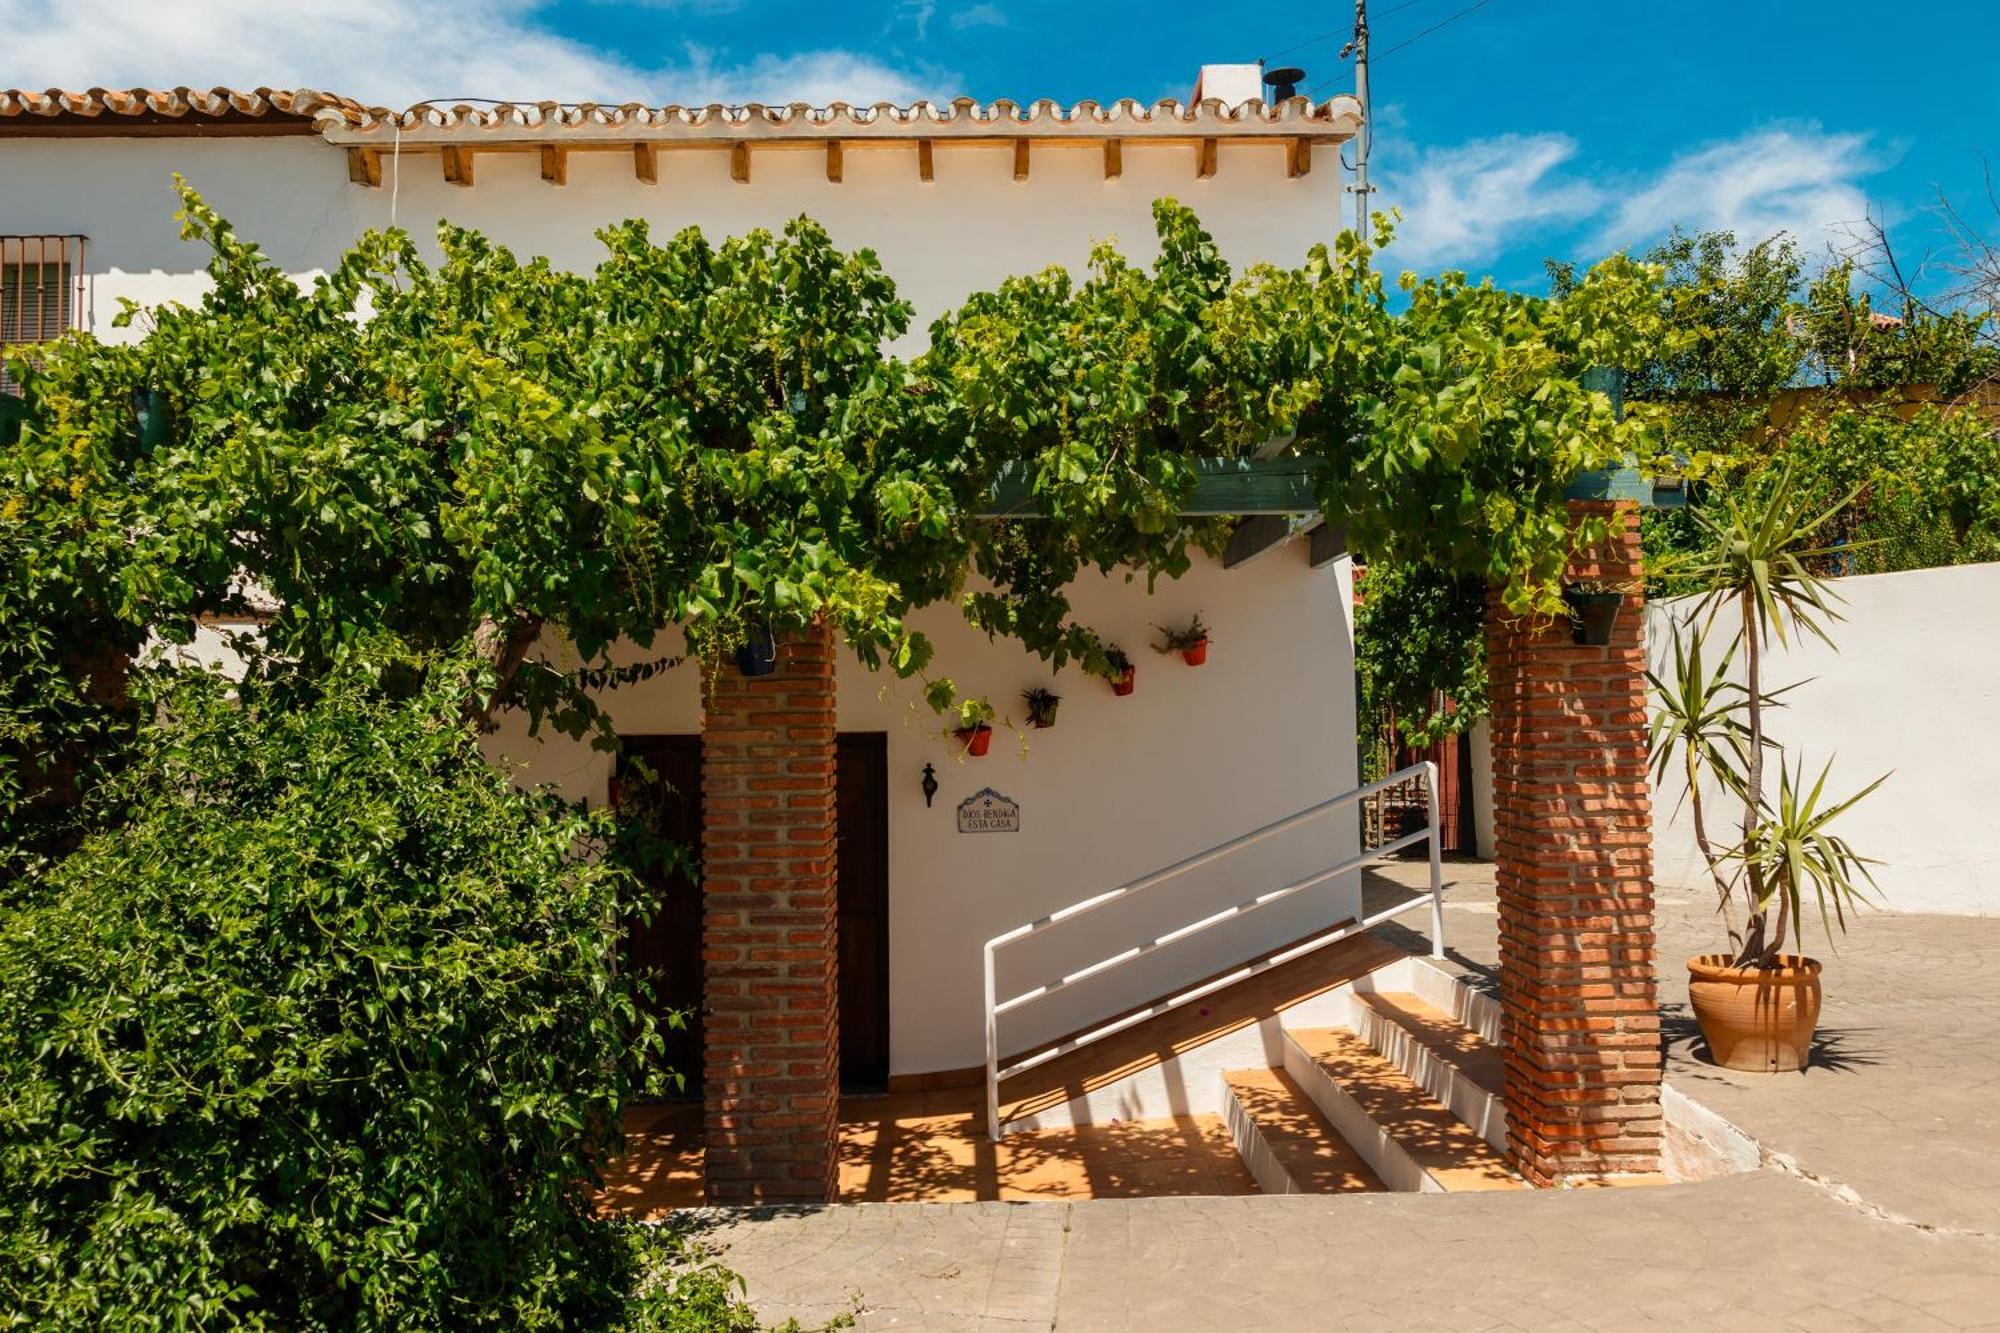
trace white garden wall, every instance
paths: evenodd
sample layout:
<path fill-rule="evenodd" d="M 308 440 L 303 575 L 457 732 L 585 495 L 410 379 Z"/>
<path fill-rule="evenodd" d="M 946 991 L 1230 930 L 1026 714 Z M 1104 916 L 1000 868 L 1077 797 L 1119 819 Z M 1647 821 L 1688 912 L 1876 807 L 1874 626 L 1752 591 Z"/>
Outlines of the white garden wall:
<path fill-rule="evenodd" d="M 1227 570 L 1205 559 L 1149 596 L 1143 583 L 1091 575 L 1070 590 L 1079 617 L 1132 650 L 1139 669 L 1136 693 L 1123 699 L 1073 667 L 1052 678 L 1063 699 L 1056 728 L 1019 735 L 1002 728 L 985 758 L 962 758 L 913 683 L 870 673 L 850 656 L 839 670 L 838 728 L 888 733 L 891 1067 L 898 1074 L 964 1068 L 982 1061 L 981 944 L 993 935 L 1353 787 L 1356 772 L 1348 562 L 1312 569 L 1299 542 L 1241 569 Z M 1354 854 L 1357 823 L 1338 813 L 1098 913 L 1002 956 L 1001 993 L 1024 989 Z M 1057 1035 L 1358 913 L 1359 882 L 1351 874 L 1190 939 L 1002 1021 L 1009 1049 Z M 1046 667 L 1011 643 L 991 643 L 946 605 L 912 618 L 937 643 L 936 669 L 1023 719 L 1016 702 L 1023 687 L 1052 681 Z M 559 736 L 530 741 L 515 716 L 494 747 L 526 763 L 523 781 L 557 783 L 569 796 L 603 800 L 612 757 Z M 701 688 L 691 665 L 603 697 L 622 734 L 699 732 Z M 1195 669 L 1146 649 L 1156 623 L 1182 623 L 1198 611 L 1215 634 L 1207 665 Z M 958 833 L 955 806 L 988 785 L 1021 805 L 1019 833 Z M 919 787 L 925 763 L 935 764 L 941 789 L 928 809 Z M 649 653 L 630 648 L 620 658 L 639 661 L 676 648 L 666 640 Z"/>
<path fill-rule="evenodd" d="M 1764 674 L 1771 687 L 1811 678 L 1773 713 L 1767 729 L 1814 773 L 1831 758 L 1830 791 L 1845 796 L 1884 772 L 1892 774 L 1880 789 L 1842 819 L 1836 828 L 1857 850 L 1883 862 L 1873 869 L 1886 910 L 2000 915 L 2000 839 L 1994 836 L 2000 797 L 2000 563 L 1840 579 L 1832 584 L 1845 619 L 1832 629 L 1838 652 L 1811 638 L 1772 651 Z M 1655 793 L 1655 874 L 1662 886 L 1693 886 L 1707 883 L 1682 798 L 1686 784 L 1670 780 Z M 1670 617 L 1688 613 L 1685 600 L 1649 606 L 1649 653 L 1658 671 L 1671 654 Z"/>

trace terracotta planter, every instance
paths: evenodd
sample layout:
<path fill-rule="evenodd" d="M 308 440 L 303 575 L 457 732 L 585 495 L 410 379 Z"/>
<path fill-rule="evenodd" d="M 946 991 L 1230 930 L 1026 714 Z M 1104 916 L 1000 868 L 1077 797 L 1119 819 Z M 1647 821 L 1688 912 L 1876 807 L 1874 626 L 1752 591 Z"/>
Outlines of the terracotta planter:
<path fill-rule="evenodd" d="M 1725 1068 L 1755 1072 L 1782 1072 L 1802 1069 L 1808 1060 L 1821 1006 L 1821 963 L 1795 955 L 1780 955 L 1781 967 L 1770 969 L 1733 966 L 1729 955 L 1703 955 L 1689 959 L 1691 1005 L 1713 1059 Z"/>
<path fill-rule="evenodd" d="M 1135 689 L 1136 675 L 1136 667 L 1127 667 L 1121 676 L 1113 679 L 1111 683 L 1114 694 L 1121 697 L 1131 695 Z"/>
<path fill-rule="evenodd" d="M 989 751 L 993 730 L 990 725 L 982 724 L 976 727 L 957 729 L 954 734 L 971 757 L 984 757 Z"/>
<path fill-rule="evenodd" d="M 1208 651 L 1208 641 L 1204 639 L 1196 644 L 1182 649 L 1181 654 L 1186 664 L 1190 666 L 1200 666 L 1205 663 Z"/>

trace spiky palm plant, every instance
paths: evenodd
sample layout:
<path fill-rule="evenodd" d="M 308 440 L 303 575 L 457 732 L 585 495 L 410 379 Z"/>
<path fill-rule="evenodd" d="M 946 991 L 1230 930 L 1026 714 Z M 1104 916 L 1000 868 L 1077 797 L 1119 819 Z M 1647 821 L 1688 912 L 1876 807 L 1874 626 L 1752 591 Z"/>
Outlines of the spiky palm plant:
<path fill-rule="evenodd" d="M 1765 734 L 1765 713 L 1791 686 L 1768 691 L 1763 687 L 1763 658 L 1774 639 L 1781 647 L 1808 633 L 1833 647 L 1829 626 L 1840 619 L 1835 595 L 1816 570 L 1827 558 L 1852 547 L 1820 544 L 1820 535 L 1853 498 L 1852 493 L 1827 510 L 1798 488 L 1790 462 L 1781 462 L 1770 485 L 1725 498 L 1719 514 L 1696 513 L 1709 545 L 1680 570 L 1702 589 L 1675 635 L 1670 679 L 1648 673 L 1661 705 L 1652 727 L 1656 780 L 1678 765 L 1687 784 L 1696 840 L 1718 891 L 1718 904 L 1739 966 L 1776 966 L 1789 936 L 1796 934 L 1806 892 L 1812 892 L 1824 923 L 1845 925 L 1848 908 L 1865 897 L 1869 861 L 1825 828 L 1881 784 L 1882 777 L 1846 800 L 1826 802 L 1824 767 L 1810 791 L 1804 791 L 1802 762 L 1788 769 L 1781 760 L 1777 802 L 1766 799 L 1765 750 L 1781 748 Z M 1718 849 L 1710 837 L 1701 793 L 1704 776 L 1740 805 L 1740 840 Z M 1732 613 L 1738 624 L 1730 646 L 1711 669 L 1705 663 L 1704 640 L 1719 618 Z M 1739 649 L 1743 655 L 1743 681 L 1736 683 L 1730 670 Z M 1744 926 L 1738 931 L 1730 905 L 1740 894 Z"/>

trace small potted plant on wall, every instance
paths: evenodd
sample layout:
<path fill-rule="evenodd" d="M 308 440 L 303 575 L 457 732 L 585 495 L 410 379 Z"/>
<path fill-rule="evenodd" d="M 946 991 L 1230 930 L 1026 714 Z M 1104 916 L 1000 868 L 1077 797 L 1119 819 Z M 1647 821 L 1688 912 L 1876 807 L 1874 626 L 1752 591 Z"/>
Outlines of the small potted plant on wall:
<path fill-rule="evenodd" d="M 1024 691 L 1022 696 L 1026 706 L 1029 725 L 1039 729 L 1052 728 L 1055 724 L 1061 697 L 1048 688 L 1038 686 Z"/>
<path fill-rule="evenodd" d="M 1785 948 L 1801 935 L 1809 900 L 1828 933 L 1868 897 L 1873 862 L 1832 831 L 1834 822 L 1882 784 L 1886 774 L 1844 800 L 1826 795 L 1830 761 L 1813 777 L 1802 757 L 1790 761 L 1765 730 L 1765 711 L 1787 688 L 1768 690 L 1761 679 L 1769 647 L 1809 633 L 1831 646 L 1832 595 L 1816 572 L 1831 550 L 1818 537 L 1847 501 L 1819 514 L 1813 497 L 1797 493 L 1789 464 L 1782 464 L 1773 482 L 1742 497 L 1728 497 L 1719 519 L 1695 510 L 1709 543 L 1686 568 L 1702 588 L 1674 632 L 1668 677 L 1647 673 L 1660 702 L 1652 727 L 1656 784 L 1675 774 L 1684 786 L 1694 840 L 1713 881 L 1730 949 L 1689 959 L 1690 1003 L 1712 1057 L 1725 1067 L 1762 1073 L 1802 1069 L 1808 1061 L 1821 1004 L 1821 963 Z M 1726 821 L 1739 835 L 1734 845 L 1718 845 L 1705 802 L 1712 795 L 1735 807 Z M 1719 619 L 1727 622 L 1733 638 L 1717 658 L 1706 641 Z M 1777 753 L 1776 792 L 1766 775 L 1767 750 Z"/>
<path fill-rule="evenodd" d="M 1154 646 L 1162 654 L 1178 652 L 1188 666 L 1199 666 L 1205 663 L 1211 634 L 1197 613 L 1186 627 L 1174 628 L 1155 626 L 1161 631 L 1162 641 Z"/>
<path fill-rule="evenodd" d="M 1592 580 L 1580 580 L 1564 587 L 1563 595 L 1571 616 L 1573 643 L 1584 646 L 1606 646 L 1610 644 L 1619 614 L 1624 604 L 1626 591 L 1610 584 Z"/>
<path fill-rule="evenodd" d="M 993 731 L 992 722 L 996 714 L 992 705 L 982 700 L 968 700 L 961 703 L 959 711 L 959 724 L 952 733 L 969 757 L 984 757 L 989 751 Z"/>
<path fill-rule="evenodd" d="M 757 677 L 771 674 L 775 671 L 776 653 L 774 638 L 770 625 L 766 624 L 747 629 L 745 640 L 735 651 L 735 660 L 740 674 L 746 677 Z"/>
<path fill-rule="evenodd" d="M 1134 692 L 1136 677 L 1136 667 L 1126 652 L 1119 647 L 1113 646 L 1105 649 L 1106 677 L 1112 687 L 1114 694 L 1121 697 L 1128 696 Z"/>

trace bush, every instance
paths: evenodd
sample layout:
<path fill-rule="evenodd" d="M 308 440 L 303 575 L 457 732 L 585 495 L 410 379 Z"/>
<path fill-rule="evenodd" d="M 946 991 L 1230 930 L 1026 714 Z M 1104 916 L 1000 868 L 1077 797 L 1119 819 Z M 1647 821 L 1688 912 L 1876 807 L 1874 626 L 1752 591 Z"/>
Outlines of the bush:
<path fill-rule="evenodd" d="M 729 1284 L 653 1239 L 593 1218 L 594 1161 L 616 1143 L 620 1109 L 653 1032 L 609 948 L 629 877 L 600 858 L 606 826 L 548 796 L 518 792 L 484 758 L 448 681 L 389 700 L 369 680 L 346 674 L 306 699 L 269 684 L 194 679 L 163 693 L 134 765 L 114 787 L 120 818 L 47 871 L 0 888 L 0 1324 L 56 1328 L 224 1327 L 342 1329 L 595 1326 L 632 1317 L 663 1327 L 683 1285 L 720 1314 L 705 1327 L 742 1322 Z"/>

